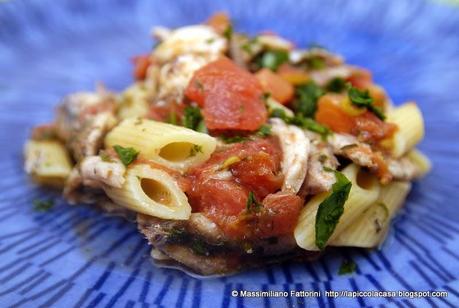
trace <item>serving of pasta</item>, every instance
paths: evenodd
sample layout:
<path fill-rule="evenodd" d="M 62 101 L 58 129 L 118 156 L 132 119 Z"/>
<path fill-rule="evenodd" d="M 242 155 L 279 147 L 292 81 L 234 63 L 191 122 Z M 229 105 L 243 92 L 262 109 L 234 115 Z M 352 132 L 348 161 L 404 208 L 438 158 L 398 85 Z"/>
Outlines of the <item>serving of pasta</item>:
<path fill-rule="evenodd" d="M 229 17 L 223 13 L 217 13 L 201 24 L 172 29 L 156 27 L 153 34 L 158 43 L 149 54 L 134 57 L 134 83 L 120 93 L 112 93 L 100 85 L 95 92 L 74 93 L 64 98 L 58 107 L 54 122 L 36 127 L 24 147 L 26 171 L 35 183 L 60 189 L 70 204 L 89 203 L 109 213 L 134 218 L 139 230 L 152 246 L 151 256 L 159 262 L 178 264 L 198 274 L 207 275 L 232 273 L 251 267 L 288 260 L 308 261 L 317 258 L 331 246 L 378 248 L 384 240 L 392 220 L 402 206 L 411 188 L 411 182 L 425 175 L 431 168 L 430 161 L 415 147 L 424 137 L 424 124 L 420 109 L 413 101 L 395 106 L 382 87 L 376 84 L 368 70 L 344 62 L 343 58 L 319 46 L 300 49 L 288 40 L 270 32 L 251 37 L 234 31 Z"/>

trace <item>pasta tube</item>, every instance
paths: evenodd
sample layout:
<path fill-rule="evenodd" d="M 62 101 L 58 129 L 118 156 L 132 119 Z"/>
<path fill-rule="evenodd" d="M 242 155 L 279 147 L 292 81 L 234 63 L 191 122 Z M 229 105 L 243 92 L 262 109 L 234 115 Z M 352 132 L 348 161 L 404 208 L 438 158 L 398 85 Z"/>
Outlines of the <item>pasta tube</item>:
<path fill-rule="evenodd" d="M 344 168 L 342 172 L 352 184 L 348 198 L 344 205 L 344 210 L 335 229 L 328 242 L 331 242 L 344 230 L 363 212 L 376 201 L 379 195 L 380 186 L 376 178 L 368 173 L 364 172 L 356 164 L 352 164 Z M 294 232 L 294 236 L 297 243 L 301 248 L 308 250 L 319 250 L 315 243 L 315 224 L 317 211 L 321 202 L 331 193 L 323 193 L 313 197 L 305 206 L 300 214 L 298 222 Z"/>
<path fill-rule="evenodd" d="M 105 139 L 105 145 L 107 148 L 117 145 L 124 147 L 131 147 L 140 152 L 139 156 L 144 158 L 149 159 L 173 169 L 183 171 L 193 165 L 206 161 L 215 149 L 216 145 L 216 139 L 206 134 L 200 133 L 187 128 L 177 126 L 145 119 L 139 119 L 131 118 L 124 120 L 108 134 Z"/>
<path fill-rule="evenodd" d="M 419 108 L 413 101 L 393 109 L 388 115 L 388 121 L 394 123 L 399 127 L 393 137 L 391 150 L 393 156 L 397 158 L 401 157 L 421 141 L 424 136 L 424 124 L 423 117 Z"/>
<path fill-rule="evenodd" d="M 176 180 L 165 171 L 158 169 L 154 169 L 150 166 L 146 164 L 140 164 L 128 169 L 126 176 L 126 180 L 121 188 L 117 188 L 112 186 L 104 185 L 104 191 L 115 203 L 137 212 L 164 219 L 184 220 L 189 218 L 191 213 L 191 209 L 186 196 L 177 184 Z"/>
<path fill-rule="evenodd" d="M 50 140 L 43 141 L 29 140 L 26 144 L 24 149 L 25 163 L 25 171 L 30 174 L 33 180 L 39 184 L 48 185 L 56 187 L 62 187 L 68 175 L 70 174 L 72 166 L 69 155 L 64 145 L 57 141 L 48 141 Z"/>
<path fill-rule="evenodd" d="M 334 239 L 331 241 L 330 245 L 335 246 L 345 246 L 362 247 L 366 248 L 375 247 L 383 241 L 389 227 L 391 220 L 403 203 L 411 187 L 411 183 L 407 182 L 392 182 L 387 185 L 382 187 L 380 195 L 377 202 L 372 205 L 355 221 Z"/>
<path fill-rule="evenodd" d="M 430 160 L 420 151 L 416 149 L 412 149 L 407 155 L 407 158 L 416 166 L 419 171 L 419 177 L 421 177 L 428 173 L 431 170 L 432 166 Z"/>
<path fill-rule="evenodd" d="M 123 119 L 135 117 L 143 117 L 147 115 L 149 109 L 148 98 L 151 95 L 148 90 L 146 84 L 139 82 L 131 86 L 123 92 L 120 105 L 119 105 L 117 113 L 120 118 Z"/>

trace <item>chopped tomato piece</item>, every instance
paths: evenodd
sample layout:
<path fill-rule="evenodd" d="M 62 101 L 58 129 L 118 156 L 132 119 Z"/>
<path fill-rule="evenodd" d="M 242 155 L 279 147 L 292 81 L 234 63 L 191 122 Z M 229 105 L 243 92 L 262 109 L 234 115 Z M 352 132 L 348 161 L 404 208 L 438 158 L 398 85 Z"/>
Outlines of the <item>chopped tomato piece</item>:
<path fill-rule="evenodd" d="M 386 106 L 387 96 L 383 88 L 377 85 L 373 84 L 367 87 L 370 95 L 373 99 L 374 101 L 374 105 L 384 110 Z"/>
<path fill-rule="evenodd" d="M 392 123 L 382 121 L 372 113 L 368 111 L 367 111 L 354 119 L 355 123 L 355 127 L 353 133 L 360 136 L 364 141 L 377 142 L 389 137 L 393 135 L 397 129 L 396 125 Z"/>
<path fill-rule="evenodd" d="M 222 34 L 230 27 L 231 23 L 229 16 L 224 12 L 217 12 L 208 19 L 206 23 L 213 28 L 217 32 L 221 34 Z"/>
<path fill-rule="evenodd" d="M 294 87 L 287 81 L 282 78 L 277 74 L 273 72 L 269 69 L 264 68 L 256 73 L 256 76 L 260 82 L 261 85 L 265 91 L 270 93 L 275 100 L 282 104 L 285 104 L 293 98 L 294 94 Z"/>
<path fill-rule="evenodd" d="M 362 110 L 364 112 L 355 113 L 351 113 L 344 111 L 342 102 L 344 98 L 338 95 L 328 94 L 320 97 L 318 104 L 318 109 L 315 116 L 316 121 L 326 126 L 335 132 L 351 134 L 359 137 L 364 141 L 372 143 L 376 143 L 393 135 L 397 128 L 394 124 L 382 121 L 371 112 Z"/>
<path fill-rule="evenodd" d="M 195 73 L 185 92 L 186 96 L 203 108 L 203 114 L 207 129 L 213 130 L 237 130 L 254 131 L 267 121 L 267 111 L 262 99 L 263 90 L 256 77 L 238 66 L 230 60 L 226 58 L 222 58 L 204 66 Z"/>
<path fill-rule="evenodd" d="M 361 89 L 365 89 L 370 85 L 372 84 L 372 75 L 370 71 L 366 69 L 362 68 L 355 68 L 347 79 L 347 81 L 351 83 L 354 87 Z"/>
<path fill-rule="evenodd" d="M 315 117 L 316 121 L 326 126 L 335 132 L 340 133 L 346 133 L 350 134 L 354 127 L 354 123 L 353 118 L 342 109 L 339 105 L 342 98 L 337 95 L 328 94 L 321 97 L 318 102 L 318 108 Z"/>
<path fill-rule="evenodd" d="M 149 55 L 138 55 L 140 56 L 135 56 L 132 61 L 133 61 L 134 65 L 134 73 L 133 73 L 136 80 L 144 80 L 146 77 L 149 66 L 153 63 Z"/>
<path fill-rule="evenodd" d="M 287 63 L 284 63 L 278 68 L 277 73 L 280 77 L 287 81 L 294 86 L 303 84 L 307 83 L 310 79 L 310 78 L 307 73 L 303 70 L 295 67 Z"/>
<path fill-rule="evenodd" d="M 260 237 L 267 238 L 265 237 L 284 235 L 292 233 L 297 223 L 298 218 L 303 205 L 303 201 L 298 195 L 280 192 L 278 193 L 269 195 L 261 202 L 268 213 L 263 219 L 264 224 L 261 224 Z"/>
<path fill-rule="evenodd" d="M 282 178 L 280 171 L 281 150 L 276 140 L 271 138 L 243 142 L 235 144 L 226 149 L 213 153 L 210 159 L 202 165 L 194 168 L 188 172 L 187 176 L 192 182 L 192 189 L 187 192 L 191 206 L 195 212 L 201 212 L 214 221 L 228 236 L 241 239 L 251 232 L 245 224 L 241 227 L 241 221 L 245 216 L 249 192 L 253 192 L 257 200 L 262 200 L 266 196 L 279 190 L 282 184 Z M 239 159 L 233 159 L 230 165 L 226 166 L 227 159 L 237 157 Z"/>

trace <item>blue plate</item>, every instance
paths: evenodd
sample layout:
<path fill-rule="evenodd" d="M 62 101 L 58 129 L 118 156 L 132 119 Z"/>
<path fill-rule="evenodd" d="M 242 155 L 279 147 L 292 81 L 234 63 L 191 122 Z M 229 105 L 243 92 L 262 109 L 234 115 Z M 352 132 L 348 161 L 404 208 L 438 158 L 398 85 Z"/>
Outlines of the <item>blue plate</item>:
<path fill-rule="evenodd" d="M 0 107 L 0 306 L 47 307 L 96 307 L 193 306 L 317 306 L 372 306 L 382 304 L 389 306 L 458 306 L 459 302 L 459 206 L 459 139 L 459 8 L 434 2 L 400 0 L 394 1 L 266 1 L 146 1 L 30 1 L 0 1 Z M 69 206 L 54 193 L 31 185 L 22 170 L 22 146 L 32 126 L 52 120 L 54 107 L 62 96 L 73 91 L 93 89 L 96 82 L 103 80 L 110 89 L 121 90 L 131 82 L 130 56 L 150 51 L 149 28 L 154 25 L 177 26 L 201 22 L 213 12 L 224 9 L 230 13 L 238 30 L 250 33 L 270 29 L 304 46 L 314 41 L 345 56 L 349 62 L 371 68 L 377 82 L 386 88 L 396 103 L 416 100 L 424 111 L 427 134 L 420 148 L 433 159 L 434 169 L 428 176 L 416 184 L 384 247 L 380 251 L 338 250 L 311 264 L 286 264 L 255 270 L 224 278 L 196 279 L 176 270 L 158 268 L 151 264 L 148 246 L 134 225 L 115 217 L 107 217 L 87 206 Z M 355 298 L 311 297 L 244 298 L 231 296 L 232 290 L 283 290 L 325 290 L 448 291 L 448 298 L 425 297 L 421 299 L 372 297 Z M 49 212 L 42 213 L 32 210 L 32 201 L 37 198 L 57 198 L 56 207 Z M 357 273 L 339 277 L 337 270 L 344 257 L 351 257 L 358 265 Z"/>

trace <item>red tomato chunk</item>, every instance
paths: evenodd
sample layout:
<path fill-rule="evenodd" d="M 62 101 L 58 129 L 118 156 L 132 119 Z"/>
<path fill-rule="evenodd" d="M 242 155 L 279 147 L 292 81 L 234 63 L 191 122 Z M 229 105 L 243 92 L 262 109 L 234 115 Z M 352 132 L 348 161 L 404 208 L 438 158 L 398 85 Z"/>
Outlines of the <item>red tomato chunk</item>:
<path fill-rule="evenodd" d="M 184 94 L 191 100 L 195 101 L 203 110 L 203 114 L 206 126 L 210 130 L 219 130 L 254 131 L 267 121 L 267 111 L 262 99 L 263 90 L 257 78 L 247 71 L 241 68 L 227 58 L 222 58 L 206 65 L 195 73 Z"/>
<path fill-rule="evenodd" d="M 194 212 L 201 212 L 214 221 L 225 233 L 229 237 L 235 239 L 256 239 L 287 234 L 292 232 L 302 205 L 302 199 L 295 195 L 276 193 L 282 185 L 282 176 L 280 172 L 281 150 L 276 139 L 270 138 L 244 142 L 235 144 L 228 148 L 214 153 L 208 161 L 202 165 L 195 168 L 188 173 L 188 177 L 192 180 L 192 189 L 187 193 Z M 247 212 L 247 203 L 249 192 L 253 192 L 256 198 L 263 205 L 258 212 Z M 227 166 L 229 160 L 234 162 Z M 221 176 L 224 172 L 227 176 Z"/>

